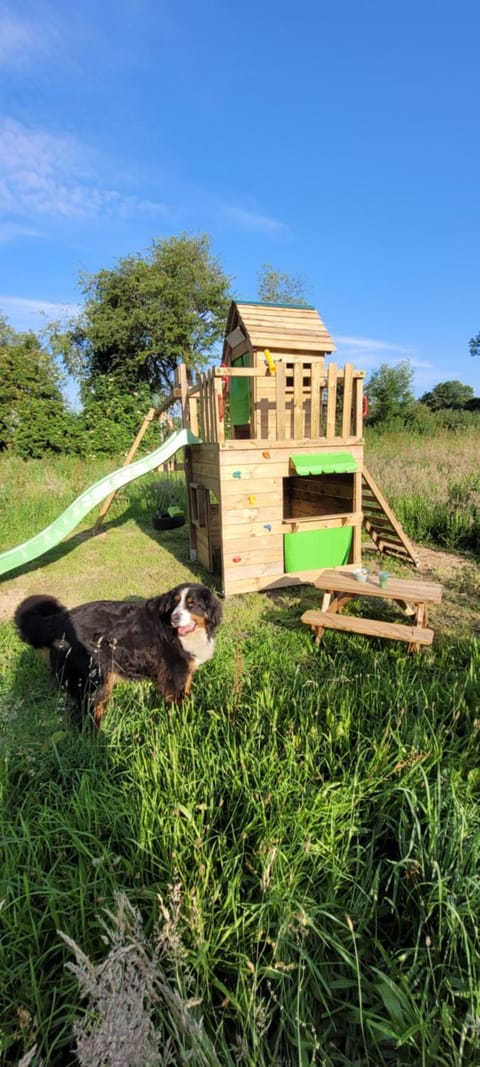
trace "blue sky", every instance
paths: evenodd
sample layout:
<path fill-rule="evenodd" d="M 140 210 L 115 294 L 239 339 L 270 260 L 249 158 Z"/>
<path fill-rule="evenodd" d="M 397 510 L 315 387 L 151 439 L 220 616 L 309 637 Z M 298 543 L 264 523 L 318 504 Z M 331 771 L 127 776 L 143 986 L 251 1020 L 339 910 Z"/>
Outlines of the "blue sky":
<path fill-rule="evenodd" d="M 417 395 L 443 380 L 459 379 L 480 394 L 480 361 L 469 357 L 468 339 L 480 330 L 479 62 L 480 4 L 477 0 L 336 1 L 230 0 L 81 0 L 0 1 L 0 309 L 16 329 L 37 328 L 80 300 L 78 274 L 114 266 L 122 256 L 145 251 L 154 237 L 207 233 L 238 298 L 256 299 L 259 271 L 265 263 L 304 279 L 307 299 L 318 309 L 337 344 L 339 362 L 350 360 L 369 373 L 381 364 L 410 360 Z"/>

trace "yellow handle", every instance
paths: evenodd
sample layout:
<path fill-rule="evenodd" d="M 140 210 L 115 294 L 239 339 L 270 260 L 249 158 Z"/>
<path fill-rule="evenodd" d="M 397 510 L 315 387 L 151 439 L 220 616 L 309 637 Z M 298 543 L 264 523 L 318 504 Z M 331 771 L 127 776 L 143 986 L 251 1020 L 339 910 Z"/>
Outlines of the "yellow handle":
<path fill-rule="evenodd" d="M 269 369 L 272 374 L 276 374 L 276 366 L 271 354 L 270 350 L 266 349 L 264 351 L 265 358 Z"/>

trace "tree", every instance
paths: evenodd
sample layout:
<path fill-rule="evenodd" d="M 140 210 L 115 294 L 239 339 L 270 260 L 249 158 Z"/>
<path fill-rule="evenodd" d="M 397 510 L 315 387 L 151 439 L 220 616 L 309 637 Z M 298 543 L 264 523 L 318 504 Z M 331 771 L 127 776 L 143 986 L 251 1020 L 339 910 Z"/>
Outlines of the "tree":
<path fill-rule="evenodd" d="M 107 375 L 96 376 L 91 388 L 86 390 L 81 414 L 82 434 L 82 451 L 87 454 L 118 454 L 127 451 L 135 437 L 148 409 L 152 405 L 147 385 L 140 385 L 128 392 L 118 392 L 114 377 Z"/>
<path fill-rule="evenodd" d="M 258 297 L 260 301 L 267 303 L 296 304 L 306 306 L 308 303 L 305 297 L 305 284 L 302 278 L 283 272 L 276 271 L 271 264 L 265 263 L 258 274 Z"/>
<path fill-rule="evenodd" d="M 69 371 L 82 382 L 83 398 L 99 377 L 106 375 L 112 376 L 117 391 L 126 393 L 146 383 L 152 393 L 167 394 L 171 391 L 176 366 L 182 360 L 190 369 L 207 365 L 215 343 L 222 337 L 229 300 L 229 280 L 210 251 L 210 240 L 206 235 L 193 238 L 183 235 L 165 240 L 154 240 L 145 256 L 131 255 L 121 260 L 116 268 L 81 277 L 81 286 L 86 302 L 80 318 L 69 323 L 64 331 L 59 324 L 51 324 L 50 339 L 56 352 L 61 354 Z"/>
<path fill-rule="evenodd" d="M 457 380 L 450 380 L 437 384 L 431 391 L 426 393 L 420 398 L 420 402 L 427 405 L 433 411 L 435 411 L 447 408 L 452 409 L 460 409 L 465 407 L 468 402 L 474 398 L 474 391 L 472 387 L 463 384 Z"/>
<path fill-rule="evenodd" d="M 416 404 L 411 388 L 413 376 L 413 371 L 408 361 L 402 361 L 394 366 L 384 363 L 372 373 L 366 385 L 366 390 L 369 400 L 369 422 L 373 424 L 385 422 L 394 418 L 405 418 Z"/>
<path fill-rule="evenodd" d="M 471 356 L 480 356 L 480 332 L 476 336 L 471 338 L 469 342 L 469 348 Z"/>
<path fill-rule="evenodd" d="M 50 354 L 43 349 L 37 336 L 33 332 L 17 333 L 0 315 L 0 378 L 2 385 L 0 396 L 0 450 L 10 449 L 17 454 L 26 457 L 39 457 L 46 451 L 64 451 L 75 417 L 67 411 L 60 385 L 61 376 Z"/>

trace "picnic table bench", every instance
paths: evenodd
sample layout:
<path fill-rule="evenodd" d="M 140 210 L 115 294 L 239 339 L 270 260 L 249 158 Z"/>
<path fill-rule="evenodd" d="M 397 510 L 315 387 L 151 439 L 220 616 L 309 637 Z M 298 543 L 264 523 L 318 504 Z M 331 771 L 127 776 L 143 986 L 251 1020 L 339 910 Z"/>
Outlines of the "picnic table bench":
<path fill-rule="evenodd" d="M 441 603 L 442 589 L 439 583 L 389 577 L 386 587 L 380 587 L 378 575 L 370 574 L 365 581 L 359 582 L 351 571 L 331 569 L 322 572 L 313 584 L 324 593 L 321 610 L 312 609 L 305 611 L 301 618 L 302 622 L 311 626 L 317 644 L 326 628 L 407 642 L 411 653 L 417 653 L 420 645 L 432 645 L 434 631 L 428 627 L 428 605 Z M 357 615 L 344 615 L 340 614 L 346 603 L 361 598 L 375 598 L 395 602 L 409 619 L 408 624 L 361 617 Z"/>

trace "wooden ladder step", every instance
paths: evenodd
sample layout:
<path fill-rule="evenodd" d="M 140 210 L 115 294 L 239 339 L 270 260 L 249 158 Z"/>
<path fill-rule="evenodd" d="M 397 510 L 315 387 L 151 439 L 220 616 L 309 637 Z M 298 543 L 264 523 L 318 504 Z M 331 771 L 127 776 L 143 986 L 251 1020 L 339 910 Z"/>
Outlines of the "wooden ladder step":
<path fill-rule="evenodd" d="M 405 641 L 414 644 L 431 645 L 434 637 L 434 631 L 428 628 L 391 623 L 380 620 L 363 618 L 356 616 L 349 616 L 312 609 L 305 612 L 301 617 L 301 621 L 314 627 L 328 628 L 343 632 L 355 632 L 360 634 Z"/>
<path fill-rule="evenodd" d="M 381 552 L 399 554 L 407 557 L 416 565 L 418 565 L 418 558 L 412 543 L 405 533 L 374 479 L 364 465 L 362 471 L 362 509 L 364 514 L 363 525 Z"/>

